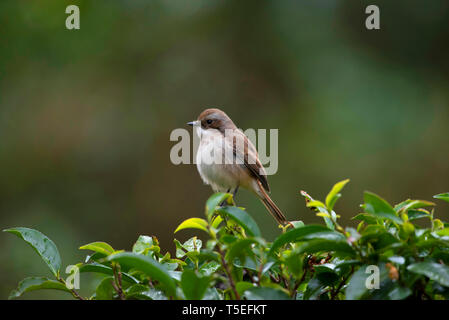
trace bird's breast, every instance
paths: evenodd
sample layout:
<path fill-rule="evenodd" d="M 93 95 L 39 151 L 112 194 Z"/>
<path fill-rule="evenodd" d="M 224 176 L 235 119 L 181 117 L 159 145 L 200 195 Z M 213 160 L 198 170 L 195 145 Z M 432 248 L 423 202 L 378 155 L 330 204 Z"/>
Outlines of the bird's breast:
<path fill-rule="evenodd" d="M 204 182 L 212 186 L 215 191 L 221 191 L 225 192 L 229 189 L 233 189 L 239 185 L 242 173 L 242 169 L 239 164 L 233 164 L 228 157 L 233 157 L 232 147 L 227 144 L 223 135 L 219 131 L 209 133 L 210 130 L 203 130 L 201 137 L 196 159 L 197 161 L 197 168 Z"/>

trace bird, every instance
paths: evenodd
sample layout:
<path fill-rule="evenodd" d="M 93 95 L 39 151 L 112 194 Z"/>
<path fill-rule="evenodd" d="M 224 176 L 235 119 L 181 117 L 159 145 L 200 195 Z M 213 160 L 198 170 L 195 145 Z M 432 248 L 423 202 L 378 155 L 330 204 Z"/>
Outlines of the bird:
<path fill-rule="evenodd" d="M 278 223 L 282 225 L 289 223 L 283 213 L 273 201 L 268 194 L 270 190 L 265 169 L 261 163 L 256 149 L 252 143 L 242 131 L 238 128 L 227 114 L 218 108 L 209 108 L 202 111 L 196 120 L 186 123 L 194 127 L 199 138 L 199 144 L 196 157 L 196 161 L 197 169 L 204 183 L 211 186 L 214 192 L 232 192 L 234 199 L 239 187 L 241 187 L 250 191 L 258 197 L 269 212 Z"/>

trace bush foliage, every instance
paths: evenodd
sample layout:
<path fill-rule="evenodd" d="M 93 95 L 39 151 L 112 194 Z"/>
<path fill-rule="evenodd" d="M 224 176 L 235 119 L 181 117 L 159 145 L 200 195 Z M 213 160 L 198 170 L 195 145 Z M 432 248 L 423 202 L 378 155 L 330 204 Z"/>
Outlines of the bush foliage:
<path fill-rule="evenodd" d="M 324 225 L 305 225 L 300 221 L 294 221 L 282 228 L 282 233 L 271 243 L 264 239 L 257 224 L 245 210 L 236 206 L 230 194 L 218 193 L 211 196 L 206 203 L 204 218 L 190 218 L 179 225 L 175 232 L 185 229 L 196 229 L 207 234 L 208 239 L 205 244 L 196 236 L 182 243 L 175 239 L 176 251 L 175 257 L 161 253 L 157 237 L 141 235 L 130 251 L 116 250 L 105 242 L 93 242 L 79 248 L 91 252 L 84 261 L 71 268 L 74 273 L 93 272 L 105 276 L 90 297 L 82 297 L 61 274 L 62 263 L 56 245 L 47 237 L 36 230 L 21 227 L 4 230 L 20 237 L 32 247 L 49 267 L 55 279 L 32 277 L 24 279 L 11 294 L 9 298 L 16 298 L 29 291 L 47 289 L 66 291 L 78 299 L 249 299 L 294 299 L 298 300 L 319 299 L 329 300 L 356 299 L 448 299 L 449 294 L 449 225 L 434 217 L 434 203 L 422 200 L 407 200 L 393 206 L 374 193 L 365 192 L 361 212 L 352 219 L 359 221 L 357 228 L 348 227 L 344 228 L 338 223 L 339 215 L 333 210 L 347 179 L 334 186 L 323 202 L 314 199 L 305 192 L 301 192 L 308 207 L 324 220 Z M 449 203 L 449 193 L 434 196 Z"/>

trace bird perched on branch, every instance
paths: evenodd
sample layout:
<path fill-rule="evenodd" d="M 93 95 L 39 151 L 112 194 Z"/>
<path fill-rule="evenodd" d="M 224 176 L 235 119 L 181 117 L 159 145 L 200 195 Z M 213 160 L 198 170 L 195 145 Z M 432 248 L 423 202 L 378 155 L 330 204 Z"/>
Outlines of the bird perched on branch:
<path fill-rule="evenodd" d="M 195 128 L 200 139 L 196 160 L 197 164 L 197 168 L 202 179 L 206 184 L 210 185 L 215 192 L 233 192 L 234 197 L 240 187 L 247 189 L 255 193 L 278 223 L 284 225 L 288 222 L 284 215 L 268 195 L 270 191 L 265 170 L 260 161 L 255 147 L 242 131 L 238 129 L 232 120 L 222 111 L 215 108 L 203 110 L 197 120 L 187 123 Z"/>

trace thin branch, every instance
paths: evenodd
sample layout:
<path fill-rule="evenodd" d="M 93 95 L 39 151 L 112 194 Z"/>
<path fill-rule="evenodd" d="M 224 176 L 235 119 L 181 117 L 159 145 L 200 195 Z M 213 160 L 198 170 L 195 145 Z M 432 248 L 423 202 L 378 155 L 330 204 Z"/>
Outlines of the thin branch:
<path fill-rule="evenodd" d="M 125 297 L 122 288 L 122 282 L 121 278 L 122 278 L 119 264 L 118 267 L 114 262 L 112 266 L 114 279 L 112 282 L 112 285 L 114 289 L 117 293 L 119 297 L 121 300 L 125 300 Z"/>
<path fill-rule="evenodd" d="M 261 282 L 262 272 L 264 264 L 262 263 L 261 263 L 259 268 L 257 278 L 258 276 L 258 286 L 260 286 Z"/>
<path fill-rule="evenodd" d="M 240 296 L 237 290 L 228 265 L 225 260 L 223 251 L 222 250 L 220 247 L 219 243 L 217 246 L 217 249 L 220 255 L 222 265 L 227 276 L 229 280 L 231 288 L 237 300 L 240 300 Z"/>
<path fill-rule="evenodd" d="M 332 291 L 331 296 L 331 300 L 334 300 L 337 296 L 341 289 L 352 274 L 354 270 L 354 267 L 351 267 L 351 271 L 348 274 L 340 283 L 336 290 Z"/>
<path fill-rule="evenodd" d="M 298 287 L 302 284 L 304 280 L 305 280 L 307 272 L 307 270 L 306 268 L 301 278 L 295 285 L 291 293 L 291 297 L 294 297 L 296 295 Z"/>
<path fill-rule="evenodd" d="M 79 295 L 77 291 L 73 288 L 71 289 L 69 289 L 74 298 L 81 300 L 86 300 L 86 299 Z M 68 288 L 66 283 L 65 280 L 60 277 L 57 277 L 57 280 L 62 283 L 62 284 Z"/>

